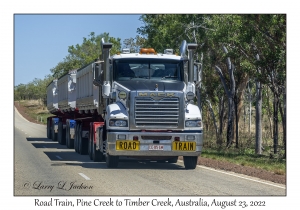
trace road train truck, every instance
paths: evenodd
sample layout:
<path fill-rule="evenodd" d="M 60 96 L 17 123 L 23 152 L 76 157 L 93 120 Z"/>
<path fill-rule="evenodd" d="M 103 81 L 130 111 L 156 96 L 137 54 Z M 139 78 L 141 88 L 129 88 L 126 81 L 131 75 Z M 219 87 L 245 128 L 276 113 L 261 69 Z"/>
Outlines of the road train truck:
<path fill-rule="evenodd" d="M 129 49 L 125 49 L 114 55 L 110 56 L 111 43 L 106 43 L 102 38 L 101 42 L 102 54 L 100 58 L 81 68 L 71 71 L 59 78 L 52 81 L 47 88 L 47 108 L 53 115 L 47 119 L 47 137 L 62 144 L 66 144 L 67 148 L 74 148 L 77 153 L 89 155 L 90 159 L 96 162 L 106 162 L 107 167 L 114 168 L 118 166 L 120 158 L 131 158 L 153 160 L 163 162 L 176 163 L 179 156 L 183 156 L 183 162 L 186 169 L 195 169 L 203 144 L 203 132 L 202 115 L 198 106 L 194 105 L 195 91 L 195 84 L 199 79 L 200 74 L 197 69 L 193 57 L 198 44 L 188 43 L 184 40 L 181 45 L 179 54 L 174 54 L 172 49 L 167 49 L 162 53 L 158 53 L 152 48 L 142 48 L 136 53 L 131 53 Z"/>

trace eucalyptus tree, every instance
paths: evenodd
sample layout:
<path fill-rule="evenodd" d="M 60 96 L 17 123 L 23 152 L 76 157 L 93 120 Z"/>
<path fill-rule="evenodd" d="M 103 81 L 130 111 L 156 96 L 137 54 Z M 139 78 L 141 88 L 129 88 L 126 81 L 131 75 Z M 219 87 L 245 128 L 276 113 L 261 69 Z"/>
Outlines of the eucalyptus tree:
<path fill-rule="evenodd" d="M 273 142 L 274 153 L 278 153 L 278 109 L 281 109 L 280 113 L 282 113 L 283 121 L 283 142 L 285 148 L 286 142 L 286 121 L 284 111 L 285 104 L 281 105 L 281 96 L 285 94 L 286 78 L 286 14 L 266 14 L 264 15 L 248 15 L 246 21 L 248 26 L 252 29 L 253 37 L 251 43 L 253 54 L 259 55 L 259 61 L 256 61 L 256 66 L 260 68 L 260 72 L 257 72 L 255 77 L 264 84 L 265 84 L 270 88 L 274 95 L 273 112 L 274 129 Z"/>
<path fill-rule="evenodd" d="M 60 62 L 53 68 L 50 70 L 55 77 L 57 78 L 63 75 L 69 71 L 75 69 L 77 69 L 95 60 L 96 59 L 100 58 L 101 51 L 101 47 L 100 42 L 103 37 L 106 42 L 109 42 L 113 44 L 113 46 L 111 50 L 111 54 L 114 54 L 120 51 L 121 47 L 121 39 L 119 38 L 110 37 L 108 33 L 103 33 L 96 36 L 94 32 L 91 32 L 88 38 L 83 37 L 83 43 L 81 44 L 72 45 L 68 47 L 68 55 Z"/>
<path fill-rule="evenodd" d="M 140 48 L 143 48 L 145 44 L 146 40 L 145 38 L 138 35 L 134 38 L 131 37 L 126 39 L 123 42 L 123 48 L 127 48 L 130 49 L 131 52 L 138 52 Z"/>
<path fill-rule="evenodd" d="M 157 52 L 163 52 L 163 50 L 169 48 L 174 49 L 178 54 L 182 40 L 187 40 L 187 42 L 196 42 L 195 39 L 197 40 L 200 47 L 204 39 L 204 32 L 205 28 L 204 23 L 204 19 L 205 15 L 193 14 L 149 14 L 147 15 L 143 15 L 139 18 L 145 25 L 137 29 L 137 33 L 146 38 L 145 43 L 145 47 L 150 47 L 155 48 Z"/>

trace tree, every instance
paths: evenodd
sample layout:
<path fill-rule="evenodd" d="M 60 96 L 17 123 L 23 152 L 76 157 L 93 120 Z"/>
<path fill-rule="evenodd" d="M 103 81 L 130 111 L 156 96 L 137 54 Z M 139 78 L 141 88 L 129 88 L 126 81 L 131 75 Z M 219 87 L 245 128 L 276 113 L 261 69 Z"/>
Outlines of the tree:
<path fill-rule="evenodd" d="M 141 47 L 142 49 L 145 44 L 146 40 L 146 39 L 138 35 L 134 38 L 129 38 L 124 40 L 123 43 L 123 48 L 129 48 L 130 50 L 130 52 L 138 52 Z"/>
<path fill-rule="evenodd" d="M 216 71 L 217 71 L 219 75 L 223 86 L 227 96 L 228 100 L 228 117 L 227 136 L 227 147 L 230 147 L 233 139 L 234 116 L 235 110 L 234 98 L 236 93 L 235 92 L 235 81 L 233 73 L 234 71 L 234 66 L 231 62 L 230 58 L 228 56 L 226 60 L 226 61 L 230 79 L 230 83 L 231 84 L 227 85 L 221 69 L 219 68 L 221 67 L 216 66 Z M 228 54 L 228 52 L 225 46 L 223 46 L 223 49 L 226 54 L 227 56 Z"/>
<path fill-rule="evenodd" d="M 121 47 L 121 42 L 120 44 L 121 39 L 119 38 L 110 37 L 108 33 L 103 33 L 97 36 L 96 37 L 94 32 L 90 32 L 89 38 L 83 38 L 83 42 L 81 45 L 77 44 L 75 45 L 69 46 L 68 51 L 69 54 L 63 59 L 63 61 L 58 63 L 55 67 L 50 70 L 53 73 L 54 77 L 58 78 L 63 75 L 69 72 L 70 70 L 77 69 L 92 62 L 93 61 L 100 58 L 101 50 L 101 39 L 104 38 L 105 42 L 109 42 L 113 44 L 113 46 L 111 50 L 111 54 L 115 54 L 120 51 Z"/>

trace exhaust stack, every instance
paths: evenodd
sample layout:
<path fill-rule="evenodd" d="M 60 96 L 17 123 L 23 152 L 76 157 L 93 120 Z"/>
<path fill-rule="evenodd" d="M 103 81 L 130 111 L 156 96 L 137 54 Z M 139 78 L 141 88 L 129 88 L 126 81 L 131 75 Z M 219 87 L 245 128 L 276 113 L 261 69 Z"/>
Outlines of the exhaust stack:
<path fill-rule="evenodd" d="M 104 68 L 103 71 L 104 75 L 104 79 L 102 89 L 102 94 L 104 98 L 109 98 L 111 90 L 110 79 L 111 81 L 109 70 L 109 64 L 110 50 L 112 47 L 112 43 L 106 43 L 104 42 L 104 38 L 102 38 L 102 40 L 101 45 L 104 64 Z"/>
<path fill-rule="evenodd" d="M 196 49 L 198 45 L 198 44 L 193 43 L 189 43 L 188 45 L 187 43 L 188 55 L 189 62 L 188 77 L 188 82 L 193 83 L 194 81 L 194 57 L 193 59 L 194 55 L 194 52 Z"/>
<path fill-rule="evenodd" d="M 187 44 L 186 40 L 183 40 L 181 45 L 180 48 L 180 55 L 181 57 L 185 57 L 186 56 L 185 53 L 187 48 Z"/>

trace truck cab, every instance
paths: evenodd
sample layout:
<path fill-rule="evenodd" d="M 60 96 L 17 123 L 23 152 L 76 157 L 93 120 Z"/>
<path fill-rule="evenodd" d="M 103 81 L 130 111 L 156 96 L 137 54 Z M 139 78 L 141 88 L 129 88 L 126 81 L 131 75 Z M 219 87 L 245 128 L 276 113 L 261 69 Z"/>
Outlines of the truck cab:
<path fill-rule="evenodd" d="M 167 161 L 171 163 L 177 162 L 178 156 L 183 156 L 185 168 L 192 169 L 196 168 L 198 156 L 201 154 L 203 143 L 203 133 L 202 118 L 199 107 L 194 104 L 195 90 L 194 75 L 193 52 L 196 46 L 195 44 L 187 44 L 183 42 L 180 55 L 173 54 L 173 50 L 169 49 L 165 50 L 164 53 L 157 53 L 153 48 L 142 48 L 139 53 L 131 53 L 126 49 L 121 53 L 111 56 L 107 53 L 105 54 L 105 47 L 103 48 L 104 58 L 104 66 L 102 78 L 102 94 L 105 105 L 105 118 L 104 128 L 99 128 L 98 134 L 99 148 L 106 157 L 106 162 L 108 167 L 117 167 L 118 163 L 119 157 L 131 157 L 155 160 Z M 186 47 L 189 52 L 189 56 L 185 55 Z"/>

